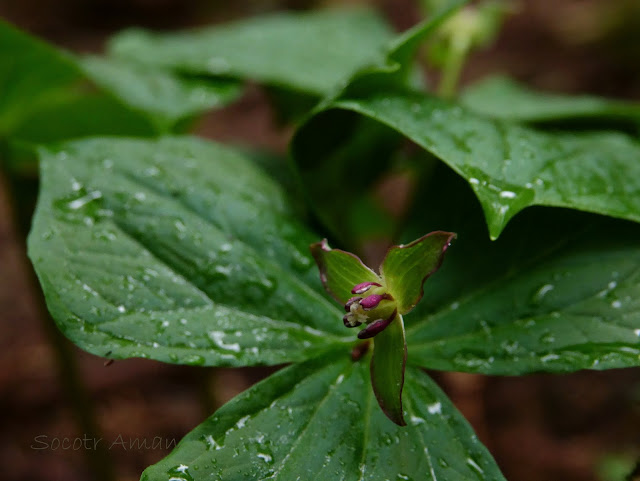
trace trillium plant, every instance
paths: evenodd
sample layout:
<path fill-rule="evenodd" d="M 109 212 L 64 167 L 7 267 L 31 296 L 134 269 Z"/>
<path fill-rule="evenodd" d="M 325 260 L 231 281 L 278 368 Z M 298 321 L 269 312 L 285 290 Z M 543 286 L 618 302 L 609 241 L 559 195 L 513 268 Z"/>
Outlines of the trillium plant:
<path fill-rule="evenodd" d="M 378 403 L 390 420 L 401 426 L 405 425 L 401 400 L 407 352 L 403 316 L 411 311 L 423 296 L 423 282 L 441 266 L 443 256 L 456 234 L 444 232 L 433 232 L 409 244 L 390 248 L 380 267 L 380 275 L 367 267 L 356 255 L 340 250 L 330 249 L 326 240 L 311 246 L 311 252 L 318 265 L 322 282 L 328 293 L 338 302 L 344 305 L 346 313 L 343 318 L 344 326 L 350 328 L 366 325 L 356 336 L 360 339 L 376 338 L 370 368 L 371 381 Z M 362 352 L 362 347 L 357 347 L 357 353 Z"/>
<path fill-rule="evenodd" d="M 38 167 L 41 187 L 27 247 L 52 317 L 66 337 L 88 352 L 111 359 L 138 358 L 198 366 L 284 366 L 226 404 L 188 434 L 166 458 L 143 471 L 143 481 L 246 480 L 505 480 L 498 466 L 462 415 L 424 369 L 500 375 L 611 369 L 640 366 L 640 105 L 590 96 L 573 97 L 534 91 L 506 77 L 490 77 L 457 92 L 457 78 L 467 55 L 494 37 L 505 9 L 455 0 L 434 2 L 425 21 L 398 35 L 377 12 L 362 8 L 277 14 L 179 33 L 155 33 L 134 28 L 110 38 L 105 56 L 79 56 L 58 49 L 0 21 L 0 107 L 0 140 L 3 168 L 19 176 Z M 241 95 L 246 79 L 261 86 L 281 121 L 294 126 L 287 157 L 249 147 L 227 146 L 186 134 L 200 115 L 233 102 Z M 422 47 L 438 52 L 444 85 L 425 79 L 416 63 Z M 368 246 L 391 245 L 377 272 L 359 259 L 377 259 Z M 386 203 L 389 178 L 403 205 L 394 211 Z"/>

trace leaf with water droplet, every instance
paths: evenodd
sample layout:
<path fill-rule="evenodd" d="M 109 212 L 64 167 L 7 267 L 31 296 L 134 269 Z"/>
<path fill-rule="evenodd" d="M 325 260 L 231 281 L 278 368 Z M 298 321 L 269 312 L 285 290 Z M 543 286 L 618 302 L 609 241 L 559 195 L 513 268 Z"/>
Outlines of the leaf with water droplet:
<path fill-rule="evenodd" d="M 203 365 L 239 365 L 272 364 L 304 360 L 337 344 L 350 343 L 339 320 L 343 313 L 325 296 L 307 246 L 318 238 L 301 225 L 283 190 L 258 168 L 232 150 L 193 138 L 168 138 L 155 141 L 115 139 L 86 139 L 41 152 L 42 188 L 28 247 L 51 311 L 63 332 L 81 347 L 99 355 L 111 350 L 111 357 L 143 356 L 168 362 Z"/>
<path fill-rule="evenodd" d="M 546 209 L 534 209 L 520 213 L 497 241 L 489 241 L 479 205 L 462 179 L 444 167 L 434 172 L 433 181 L 421 190 L 406 238 L 410 239 L 425 228 L 443 226 L 459 232 L 454 255 L 448 258 L 432 283 L 425 298 L 405 319 L 408 355 L 408 362 L 430 368 L 502 375 L 515 375 L 539 371 L 569 372 L 581 369 L 605 369 L 637 366 L 639 362 L 636 352 L 640 341 L 635 332 L 640 326 L 640 276 L 640 228 L 636 224 L 584 213 Z M 460 194 L 438 210 L 426 210 L 421 206 L 434 204 L 451 190 Z"/>
<path fill-rule="evenodd" d="M 478 442 L 469 424 L 432 380 L 420 369 L 408 368 L 405 407 L 407 419 L 423 419 L 422 423 L 411 423 L 404 428 L 394 424 L 375 406 L 376 402 L 370 390 L 365 388 L 369 382 L 369 370 L 366 362 L 352 362 L 347 351 L 337 351 L 330 355 L 285 368 L 233 399 L 185 437 L 169 456 L 144 471 L 142 481 L 166 481 L 167 472 L 177 466 L 205 465 L 207 470 L 188 470 L 195 480 L 204 479 L 244 480 L 249 479 L 271 479 L 275 481 L 292 481 L 302 479 L 343 479 L 351 481 L 378 481 L 382 479 L 433 481 L 451 479 L 475 479 L 479 469 L 486 481 L 505 481 L 488 451 Z M 440 406 L 437 410 L 429 407 Z"/>
<path fill-rule="evenodd" d="M 640 145 L 627 134 L 606 131 L 581 134 L 537 131 L 518 124 L 484 118 L 427 94 L 416 93 L 377 92 L 369 95 L 351 98 L 345 96 L 326 106 L 326 110 L 311 118 L 295 134 L 292 151 L 295 158 L 305 159 L 307 152 L 316 150 L 327 120 L 348 130 L 350 122 L 358 122 L 354 112 L 389 126 L 440 159 L 466 180 L 476 179 L 472 186 L 483 208 L 491 237 L 497 238 L 511 219 L 519 212 L 530 206 L 537 205 L 571 208 L 640 222 L 640 165 L 636 160 L 640 155 Z M 418 102 L 422 107 L 419 114 L 412 112 L 410 107 Z M 346 149 L 346 145 L 336 145 L 335 149 Z"/>

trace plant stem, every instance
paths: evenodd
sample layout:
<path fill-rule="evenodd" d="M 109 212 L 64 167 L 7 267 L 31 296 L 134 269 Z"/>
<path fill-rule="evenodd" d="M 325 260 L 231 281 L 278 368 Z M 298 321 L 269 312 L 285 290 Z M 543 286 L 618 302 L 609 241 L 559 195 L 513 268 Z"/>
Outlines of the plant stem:
<path fill-rule="evenodd" d="M 452 98 L 455 96 L 460 75 L 462 68 L 470 50 L 471 42 L 469 37 L 465 31 L 460 34 L 454 36 L 451 40 L 451 49 L 445 65 L 442 74 L 438 87 L 438 95 L 442 98 Z"/>

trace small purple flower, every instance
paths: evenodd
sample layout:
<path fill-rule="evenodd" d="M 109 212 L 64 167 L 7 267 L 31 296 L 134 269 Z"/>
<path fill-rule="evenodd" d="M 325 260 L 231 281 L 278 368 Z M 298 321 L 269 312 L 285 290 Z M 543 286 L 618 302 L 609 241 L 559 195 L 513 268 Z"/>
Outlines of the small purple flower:
<path fill-rule="evenodd" d="M 343 317 L 343 322 L 345 326 L 350 328 L 359 326 L 366 323 L 369 326 L 359 333 L 358 337 L 362 339 L 369 338 L 374 336 L 386 328 L 396 315 L 397 311 L 393 298 L 388 292 L 385 292 L 382 284 L 372 282 L 358 284 L 352 289 L 352 293 L 370 293 L 367 297 L 356 296 L 352 297 L 346 302 L 344 307 L 347 314 Z"/>

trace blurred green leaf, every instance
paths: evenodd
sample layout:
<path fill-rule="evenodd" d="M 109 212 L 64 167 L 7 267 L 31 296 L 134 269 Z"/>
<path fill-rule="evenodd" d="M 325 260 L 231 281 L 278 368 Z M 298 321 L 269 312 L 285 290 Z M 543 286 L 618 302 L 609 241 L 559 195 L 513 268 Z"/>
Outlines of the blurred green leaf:
<path fill-rule="evenodd" d="M 462 104 L 471 110 L 481 115 L 498 119 L 525 122 L 542 122 L 583 119 L 618 121 L 625 120 L 630 121 L 640 126 L 640 104 L 585 95 L 575 96 L 536 91 L 517 83 L 508 77 L 496 76 L 484 79 L 466 89 L 462 94 L 460 100 Z"/>
<path fill-rule="evenodd" d="M 99 57 L 75 57 L 19 30 L 6 22 L 0 21 L 0 87 L 3 93 L 0 103 L 0 138 L 12 142 L 33 143 L 47 142 L 91 135 L 137 135 L 150 136 L 173 130 L 178 123 L 206 110 L 224 105 L 236 98 L 240 91 L 238 82 L 184 77 L 168 72 Z"/>
<path fill-rule="evenodd" d="M 74 95 L 67 89 L 82 78 L 72 58 L 50 46 L 27 35 L 0 19 L 0 92 L 0 137 L 6 137 L 26 118 L 40 107 L 63 102 Z"/>
<path fill-rule="evenodd" d="M 104 57 L 91 56 L 79 59 L 80 66 L 87 76 L 97 85 L 116 96 L 128 106 L 149 114 L 160 132 L 170 131 L 176 123 L 184 119 L 230 103 L 240 95 L 242 88 L 238 82 L 230 80 L 193 77 L 182 77 L 169 71 Z"/>
<path fill-rule="evenodd" d="M 127 31 L 117 35 L 111 42 L 110 52 L 117 57 L 132 60 L 143 64 L 186 73 L 249 79 L 268 85 L 320 96 L 335 88 L 356 70 L 378 60 L 383 54 L 383 49 L 392 36 L 391 30 L 384 20 L 373 11 L 359 8 L 317 11 L 308 13 L 280 13 L 218 26 L 177 33 L 158 34 L 137 30 Z"/>

